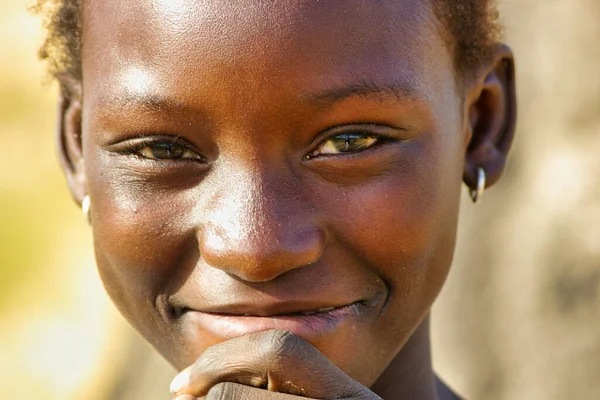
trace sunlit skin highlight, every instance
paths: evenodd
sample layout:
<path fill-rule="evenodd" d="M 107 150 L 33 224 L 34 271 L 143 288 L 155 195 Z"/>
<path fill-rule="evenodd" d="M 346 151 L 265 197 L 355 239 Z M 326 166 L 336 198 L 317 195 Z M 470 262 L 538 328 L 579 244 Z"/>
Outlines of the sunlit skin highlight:
<path fill-rule="evenodd" d="M 62 157 L 75 199 L 90 195 L 97 268 L 110 296 L 131 324 L 179 370 L 193 364 L 206 350 L 260 327 L 290 330 L 307 341 L 342 373 L 384 398 L 436 399 L 453 397 L 437 391 L 430 361 L 427 315 L 447 276 L 453 257 L 462 180 L 474 188 L 476 167 L 486 168 L 490 185 L 500 177 L 513 132 L 512 55 L 501 45 L 495 58 L 466 83 L 458 80 L 443 28 L 427 2 L 412 0 L 381 1 L 376 8 L 362 1 L 330 2 L 178 2 L 178 8 L 166 2 L 104 0 L 87 2 L 83 14 L 83 98 L 65 104 L 61 134 Z M 231 317 L 237 330 L 221 329 Z"/>

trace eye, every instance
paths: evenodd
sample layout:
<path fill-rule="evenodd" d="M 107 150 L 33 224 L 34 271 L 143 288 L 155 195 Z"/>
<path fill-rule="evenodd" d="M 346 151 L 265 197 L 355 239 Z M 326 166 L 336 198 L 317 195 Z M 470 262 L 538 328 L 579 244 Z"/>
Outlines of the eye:
<path fill-rule="evenodd" d="M 305 157 L 308 159 L 323 155 L 332 155 L 357 152 L 365 150 L 384 140 L 377 135 L 366 132 L 350 132 L 336 135 L 325 140 L 312 152 Z"/>
<path fill-rule="evenodd" d="M 148 143 L 142 144 L 133 149 L 132 153 L 147 159 L 160 160 L 182 160 L 203 161 L 203 157 L 190 148 L 182 144 L 171 142 L 152 142 Z"/>

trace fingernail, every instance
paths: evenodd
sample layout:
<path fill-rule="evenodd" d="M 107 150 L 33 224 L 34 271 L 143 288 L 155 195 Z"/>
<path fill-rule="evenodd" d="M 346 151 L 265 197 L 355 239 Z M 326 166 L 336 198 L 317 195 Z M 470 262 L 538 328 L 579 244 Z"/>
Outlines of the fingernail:
<path fill-rule="evenodd" d="M 185 369 L 179 374 L 174 378 L 170 385 L 170 391 L 173 395 L 174 394 L 180 391 L 188 384 L 190 377 L 190 369 Z"/>

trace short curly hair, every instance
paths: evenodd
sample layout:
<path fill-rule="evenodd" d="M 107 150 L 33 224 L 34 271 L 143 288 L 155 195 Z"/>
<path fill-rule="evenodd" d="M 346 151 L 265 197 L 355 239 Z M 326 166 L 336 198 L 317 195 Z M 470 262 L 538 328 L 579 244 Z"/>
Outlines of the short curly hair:
<path fill-rule="evenodd" d="M 453 48 L 455 68 L 460 78 L 466 79 L 481 65 L 489 61 L 493 55 L 496 44 L 502 35 L 498 20 L 498 13 L 494 0 L 431 0 L 438 19 L 443 23 L 449 34 L 449 45 Z M 43 16 L 47 34 L 39 52 L 40 59 L 47 61 L 50 74 L 57 79 L 64 93 L 72 93 L 74 83 L 81 82 L 82 76 L 80 51 L 81 47 L 81 17 L 84 0 L 38 0 L 33 10 Z"/>

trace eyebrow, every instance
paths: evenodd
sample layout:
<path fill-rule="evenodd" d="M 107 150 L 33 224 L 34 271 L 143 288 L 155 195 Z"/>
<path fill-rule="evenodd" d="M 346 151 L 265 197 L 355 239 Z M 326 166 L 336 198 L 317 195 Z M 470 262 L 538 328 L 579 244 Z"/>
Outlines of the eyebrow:
<path fill-rule="evenodd" d="M 354 97 L 362 97 L 370 100 L 374 100 L 383 102 L 393 100 L 403 102 L 418 102 L 423 101 L 423 96 L 419 94 L 417 90 L 404 82 L 378 83 L 373 80 L 368 80 L 364 79 L 350 84 L 333 87 L 320 92 L 312 93 L 305 93 L 300 97 L 310 102 L 325 103 L 330 105 L 343 100 Z"/>
<path fill-rule="evenodd" d="M 109 106 L 112 108 L 142 108 L 151 111 L 186 113 L 192 113 L 199 114 L 198 110 L 186 104 L 171 97 L 164 96 L 156 93 L 146 92 L 141 93 L 126 93 L 103 100 L 100 103 L 104 106 Z"/>
<path fill-rule="evenodd" d="M 354 97 L 360 97 L 381 102 L 391 101 L 399 101 L 403 103 L 422 102 L 423 98 L 415 88 L 403 82 L 401 83 L 395 82 L 382 84 L 371 80 L 362 80 L 351 83 L 333 87 L 317 92 L 306 92 L 298 95 L 303 102 L 321 107 L 326 106 L 331 106 L 336 103 Z M 114 109 L 141 108 L 152 112 L 198 114 L 203 113 L 195 108 L 171 97 L 151 92 L 127 92 L 120 95 L 101 100 L 100 104 Z"/>

